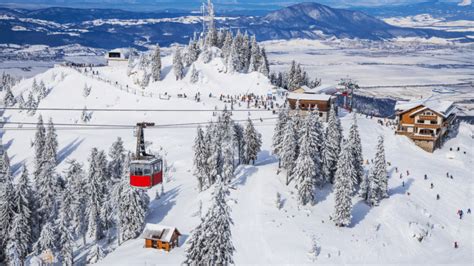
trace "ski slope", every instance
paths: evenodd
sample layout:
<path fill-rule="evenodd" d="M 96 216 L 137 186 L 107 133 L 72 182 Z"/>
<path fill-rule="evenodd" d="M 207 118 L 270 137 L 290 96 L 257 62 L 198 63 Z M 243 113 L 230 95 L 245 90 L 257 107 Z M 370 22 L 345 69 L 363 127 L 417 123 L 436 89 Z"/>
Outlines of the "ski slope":
<path fill-rule="evenodd" d="M 370 208 L 357 197 L 353 198 L 353 216 L 351 225 L 346 228 L 337 227 L 328 219 L 333 210 L 334 200 L 330 185 L 316 191 L 317 205 L 301 208 L 297 205 L 294 184 L 284 186 L 285 172 L 277 174 L 278 162 L 270 152 L 275 120 L 254 121 L 257 130 L 263 134 L 263 149 L 255 166 L 241 166 L 236 171 L 229 200 L 234 223 L 232 231 L 235 248 L 234 258 L 235 264 L 285 264 L 332 263 L 395 264 L 415 263 L 428 264 L 441 263 L 468 264 L 473 261 L 473 217 L 467 213 L 461 221 L 456 214 L 458 209 L 472 208 L 473 185 L 472 174 L 474 129 L 472 125 L 461 124 L 457 136 L 449 140 L 442 149 L 430 154 L 417 147 L 406 137 L 394 135 L 392 129 L 378 124 L 375 119 L 358 116 L 364 159 L 371 159 L 375 152 L 377 135 L 385 136 L 386 159 L 390 163 L 389 198 L 382 201 L 379 207 Z M 212 112 L 196 110 L 223 109 L 225 104 L 216 98 L 208 98 L 207 93 L 238 94 L 253 90 L 263 96 L 271 87 L 262 79 L 260 89 L 251 86 L 260 82 L 259 74 L 215 74 L 211 65 L 198 67 L 209 79 L 192 86 L 186 81 L 174 82 L 171 71 L 164 71 L 166 76 L 163 82 L 150 85 L 150 91 L 158 93 L 168 92 L 172 96 L 169 100 L 147 97 L 118 89 L 113 83 L 132 84 L 124 75 L 124 69 L 119 67 L 96 68 L 111 84 L 85 75 L 73 69 L 58 66 L 36 76 L 37 81 L 42 80 L 52 88 L 51 92 L 38 107 L 99 108 L 188 109 L 193 112 L 94 112 L 90 124 L 107 124 L 132 125 L 139 121 L 155 122 L 159 125 L 194 122 L 206 122 L 213 119 Z M 145 131 L 145 138 L 151 142 L 149 148 L 164 155 L 170 170 L 166 175 L 164 186 L 165 195 L 158 200 L 151 200 L 147 222 L 177 227 L 182 234 L 180 247 L 168 252 L 142 248 L 145 242 L 141 239 L 127 241 L 106 256 L 99 264 L 108 265 L 142 265 L 179 264 L 184 261 L 186 240 L 200 221 L 197 213 L 201 201 L 204 214 L 210 202 L 211 191 L 197 192 L 197 183 L 192 174 L 192 146 L 196 130 L 195 126 L 171 126 L 164 128 L 150 128 Z M 135 144 L 132 129 L 93 129 L 67 130 L 58 125 L 60 173 L 64 170 L 66 160 L 74 158 L 85 163 L 92 147 L 108 150 L 113 141 L 121 136 L 126 148 L 132 150 Z M 3 141 L 11 158 L 12 169 L 16 175 L 24 162 L 32 171 L 34 153 L 30 146 L 35 130 L 15 130 L 16 125 L 5 125 Z M 38 114 L 42 114 L 45 121 L 51 116 L 56 123 L 81 123 L 81 112 L 69 111 L 39 111 L 33 117 L 15 110 L 7 110 L 3 116 L 10 122 L 36 122 Z M 232 112 L 235 120 L 246 119 L 249 114 L 252 119 L 275 118 L 271 112 L 257 109 L 253 112 Z M 16 95 L 31 89 L 32 79 L 25 79 L 11 90 Z M 342 125 L 347 133 L 352 116 L 341 112 Z M 316 257 L 309 255 L 314 237 L 321 251 Z M 283 206 L 279 211 L 275 204 L 277 191 L 282 194 Z M 84 83 L 93 87 L 89 97 L 82 96 Z M 202 94 L 202 102 L 195 102 L 192 97 L 199 90 Z M 459 147 L 468 154 L 448 151 L 450 147 Z M 189 98 L 177 98 L 181 87 Z M 170 68 L 170 58 L 164 58 L 164 69 Z M 413 236 L 427 234 L 421 243 Z M 154 199 L 157 188 L 149 190 L 150 197 Z M 404 174 L 402 180 L 395 171 L 395 166 Z M 446 171 L 453 175 L 454 179 L 446 178 Z M 454 240 L 460 244 L 458 249 L 453 248 Z M 440 194 L 441 199 L 436 201 L 436 194 Z M 424 174 L 428 174 L 428 180 L 423 179 Z M 435 189 L 429 189 L 432 181 Z M 24 124 L 24 128 L 32 126 Z"/>

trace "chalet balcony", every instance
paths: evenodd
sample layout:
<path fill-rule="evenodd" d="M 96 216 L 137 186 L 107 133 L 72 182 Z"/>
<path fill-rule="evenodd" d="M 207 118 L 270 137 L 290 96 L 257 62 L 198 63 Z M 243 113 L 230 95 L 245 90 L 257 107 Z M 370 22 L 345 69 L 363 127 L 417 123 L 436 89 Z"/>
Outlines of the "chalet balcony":
<path fill-rule="evenodd" d="M 421 115 L 420 114 L 419 119 L 422 120 L 437 121 L 438 117 L 434 115 Z"/>
<path fill-rule="evenodd" d="M 442 125 L 438 124 L 431 124 L 419 123 L 415 123 L 415 127 L 419 128 L 423 128 L 436 129 L 441 128 Z"/>
<path fill-rule="evenodd" d="M 414 140 L 421 140 L 430 141 L 434 141 L 438 138 L 436 136 L 430 135 L 418 134 L 414 134 L 409 137 L 413 139 Z"/>

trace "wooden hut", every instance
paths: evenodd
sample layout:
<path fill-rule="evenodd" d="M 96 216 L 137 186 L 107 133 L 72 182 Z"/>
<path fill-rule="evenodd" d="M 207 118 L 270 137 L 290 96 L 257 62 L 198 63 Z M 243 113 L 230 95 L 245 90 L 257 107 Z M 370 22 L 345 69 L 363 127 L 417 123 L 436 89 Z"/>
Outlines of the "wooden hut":
<path fill-rule="evenodd" d="M 334 103 L 334 99 L 331 95 L 311 93 L 298 93 L 292 92 L 288 94 L 287 99 L 290 107 L 293 111 L 296 107 L 296 103 L 299 102 L 300 106 L 299 106 L 301 110 L 305 113 L 309 110 L 317 109 L 318 112 L 323 121 L 328 121 L 328 114 L 332 105 Z"/>
<path fill-rule="evenodd" d="M 179 246 L 179 240 L 180 232 L 174 227 L 164 226 L 157 224 L 146 224 L 145 228 L 141 236 L 145 241 L 145 248 L 163 249 L 164 250 L 169 251 L 173 248 Z"/>

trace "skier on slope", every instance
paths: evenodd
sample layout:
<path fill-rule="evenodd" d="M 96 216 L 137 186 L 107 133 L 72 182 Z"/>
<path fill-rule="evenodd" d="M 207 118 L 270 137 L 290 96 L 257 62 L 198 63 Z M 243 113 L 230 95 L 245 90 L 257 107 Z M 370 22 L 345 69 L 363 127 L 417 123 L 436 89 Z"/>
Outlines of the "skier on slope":
<path fill-rule="evenodd" d="M 457 214 L 459 215 L 459 219 L 462 219 L 463 213 L 464 212 L 460 209 L 461 210 L 458 210 Z"/>

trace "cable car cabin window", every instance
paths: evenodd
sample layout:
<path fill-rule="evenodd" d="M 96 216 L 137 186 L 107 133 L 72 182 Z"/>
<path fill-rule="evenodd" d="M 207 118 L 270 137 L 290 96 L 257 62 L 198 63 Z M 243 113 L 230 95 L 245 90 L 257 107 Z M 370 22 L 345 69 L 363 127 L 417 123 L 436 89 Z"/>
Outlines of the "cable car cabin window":
<path fill-rule="evenodd" d="M 145 175 L 151 175 L 151 167 L 150 165 L 146 165 L 145 167 L 144 165 L 144 172 L 143 170 L 144 174 Z"/>
<path fill-rule="evenodd" d="M 144 166 L 142 165 L 132 165 L 130 170 L 132 175 L 141 176 L 145 175 L 144 174 Z"/>
<path fill-rule="evenodd" d="M 152 172 L 157 173 L 161 171 L 161 164 L 162 163 L 158 162 L 154 164 L 153 167 L 154 171 Z"/>

